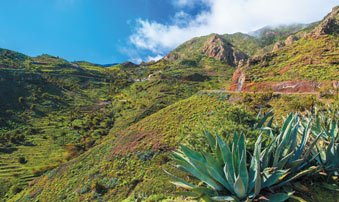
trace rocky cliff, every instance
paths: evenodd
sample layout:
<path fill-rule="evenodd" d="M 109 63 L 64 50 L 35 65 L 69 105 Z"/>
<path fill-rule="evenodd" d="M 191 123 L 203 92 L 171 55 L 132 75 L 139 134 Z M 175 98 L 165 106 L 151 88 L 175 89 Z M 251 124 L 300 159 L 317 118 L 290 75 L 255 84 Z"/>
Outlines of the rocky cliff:
<path fill-rule="evenodd" d="M 248 59 L 249 56 L 235 47 L 229 42 L 221 37 L 221 35 L 213 34 L 206 37 L 198 38 L 189 41 L 185 43 L 177 49 L 171 52 L 166 56 L 165 55 L 164 60 L 172 62 L 178 59 L 185 58 L 194 57 L 194 55 L 202 54 L 203 55 L 210 58 L 221 61 L 229 65 L 234 67 L 238 66 Z M 189 50 L 186 50 L 186 47 L 189 47 Z M 195 49 L 191 47 L 196 47 Z"/>

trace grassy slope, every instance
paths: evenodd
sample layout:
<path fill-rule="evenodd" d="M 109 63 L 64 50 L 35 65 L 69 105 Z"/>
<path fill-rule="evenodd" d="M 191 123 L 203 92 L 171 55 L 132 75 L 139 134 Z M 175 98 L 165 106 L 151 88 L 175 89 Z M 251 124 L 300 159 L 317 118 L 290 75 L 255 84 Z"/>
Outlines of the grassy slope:
<path fill-rule="evenodd" d="M 0 92 L 9 96 L 0 98 L 1 108 L 0 117 L 3 124 L 0 129 L 2 135 L 9 133 L 13 135 L 26 135 L 25 145 L 17 145 L 12 143 L 10 149 L 2 150 L 0 168 L 4 175 L 0 175 L 1 189 L 1 195 L 5 194 L 12 185 L 24 185 L 34 178 L 33 169 L 42 169 L 47 166 L 53 166 L 60 162 L 64 162 L 65 150 L 63 145 L 67 143 L 84 146 L 91 145 L 108 133 L 109 129 L 114 125 L 113 131 L 118 131 L 182 99 L 189 97 L 202 88 L 217 89 L 225 86 L 225 82 L 230 80 L 233 70 L 218 61 L 205 58 L 199 67 L 193 67 L 189 64 L 181 65 L 168 64 L 163 62 L 130 68 L 121 67 L 124 71 L 119 68 L 121 65 L 105 68 L 85 62 L 74 62 L 80 66 L 76 68 L 70 63 L 60 58 L 47 55 L 43 55 L 35 58 L 29 58 L 28 66 L 23 66 L 18 69 L 8 67 L 0 69 L 2 81 Z M 148 81 L 137 82 L 121 91 L 119 85 L 127 83 L 132 79 L 143 79 L 154 73 L 157 75 Z M 110 99 L 113 104 L 104 108 L 96 105 L 96 101 Z M 24 157 L 29 162 L 22 165 L 18 163 L 19 157 Z M 109 96 L 112 87 L 120 93 L 114 96 Z M 32 134 L 27 134 L 27 130 L 32 128 L 39 131 Z M 88 123 L 96 123 L 96 125 L 88 127 Z M 20 97 L 24 98 L 22 102 L 18 102 Z"/>
<path fill-rule="evenodd" d="M 328 35 L 330 36 L 312 37 L 304 38 L 294 43 L 290 46 L 287 46 L 273 53 L 268 54 L 265 61 L 252 65 L 246 69 L 247 76 L 255 82 L 269 81 L 305 80 L 310 81 L 324 81 L 339 80 L 339 71 L 337 61 L 339 61 L 338 55 L 339 51 L 338 42 L 339 44 L 339 36 Z"/>
<path fill-rule="evenodd" d="M 168 183 L 169 178 L 163 173 L 162 169 L 173 171 L 166 153 L 169 149 L 173 149 L 177 144 L 186 138 L 185 135 L 178 135 L 183 126 L 193 128 L 201 121 L 211 124 L 216 120 L 214 113 L 227 110 L 231 113 L 241 109 L 223 101 L 223 98 L 215 96 L 202 95 L 193 97 L 170 106 L 148 117 L 120 132 L 116 138 L 110 138 L 104 141 L 103 144 L 96 147 L 90 151 L 42 177 L 34 186 L 27 189 L 14 198 L 23 200 L 27 199 L 32 200 L 38 199 L 42 201 L 50 200 L 61 201 L 65 199 L 72 201 L 100 200 L 104 200 L 120 201 L 128 197 L 132 192 L 136 194 L 152 197 L 160 197 L 172 192 L 176 189 Z M 94 192 L 91 188 L 92 182 L 99 182 L 107 188 L 107 193 L 101 195 Z M 141 155 L 150 155 L 149 151 L 158 152 L 152 160 L 144 160 Z M 234 120 L 230 120 L 230 125 L 238 125 Z M 117 180 L 116 185 L 111 185 L 109 181 L 114 181 Z"/>
<path fill-rule="evenodd" d="M 51 200 L 58 201 L 123 201 L 121 200 L 132 201 L 137 198 L 147 201 L 159 201 L 176 198 L 173 194 L 177 189 L 168 183 L 170 179 L 162 170 L 166 169 L 180 177 L 184 175 L 171 167 L 172 162 L 168 157 L 168 151 L 175 148 L 178 143 L 184 143 L 188 141 L 194 144 L 201 144 L 200 136 L 196 136 L 195 129 L 201 127 L 200 122 L 204 122 L 206 128 L 211 128 L 222 134 L 226 134 L 225 138 L 235 130 L 248 131 L 253 122 L 254 114 L 246 112 L 245 108 L 238 103 L 247 103 L 245 98 L 235 94 L 227 101 L 224 93 L 201 93 L 188 99 L 181 101 L 145 118 L 137 123 L 104 140 L 102 144 L 96 147 L 77 158 L 44 175 L 32 186 L 8 201 L 47 201 Z M 305 96 L 294 96 L 285 95 L 272 98 L 262 104 L 270 104 L 274 107 L 279 109 L 278 114 L 284 114 L 294 109 L 295 105 L 290 105 L 291 99 L 305 101 Z M 309 201 L 318 200 L 326 193 L 326 199 L 331 202 L 336 197 L 336 192 L 329 192 L 316 185 L 317 189 L 311 188 L 307 191 L 296 193 Z M 98 193 L 94 188 L 97 183 L 105 187 L 104 192 Z M 268 96 L 264 94 L 256 94 L 252 99 L 259 96 Z M 257 134 L 246 133 L 250 137 Z M 311 107 L 305 103 L 305 107 Z M 239 122 L 244 123 L 239 126 Z"/>
<path fill-rule="evenodd" d="M 63 145 L 67 143 L 77 144 L 78 132 L 69 127 L 74 118 L 71 117 L 77 115 L 75 112 L 83 105 L 94 105 L 99 99 L 108 99 L 109 89 L 109 83 L 112 78 L 105 68 L 99 67 L 89 63 L 81 64 L 77 69 L 70 63 L 60 58 L 47 55 L 43 55 L 35 58 L 31 58 L 22 54 L 7 50 L 0 49 L 0 94 L 5 96 L 0 96 L 0 139 L 6 136 L 10 137 L 25 135 L 25 141 L 19 144 L 9 141 L 0 142 L 0 185 L 1 183 L 0 199 L 7 192 L 12 185 L 25 185 L 31 180 L 35 178 L 34 173 L 34 169 L 46 168 L 46 166 L 54 166 L 63 161 L 64 161 L 64 150 Z M 23 157 L 27 160 L 27 164 L 19 164 L 19 157 Z M 76 119 L 82 120 L 84 116 L 81 112 Z M 63 132 L 67 135 L 62 136 Z"/>

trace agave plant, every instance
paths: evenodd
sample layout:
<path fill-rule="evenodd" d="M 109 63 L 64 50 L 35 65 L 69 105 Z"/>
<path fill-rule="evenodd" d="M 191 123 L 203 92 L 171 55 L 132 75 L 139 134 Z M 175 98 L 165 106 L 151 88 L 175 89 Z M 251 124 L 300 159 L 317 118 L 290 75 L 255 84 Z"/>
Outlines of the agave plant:
<path fill-rule="evenodd" d="M 304 169 L 312 160 L 311 157 L 311 150 L 316 144 L 320 136 L 319 134 L 310 144 L 309 138 L 310 139 L 311 128 L 312 120 L 310 120 L 304 125 L 302 125 L 300 120 L 298 114 L 293 115 L 293 112 L 286 118 L 284 123 L 282 129 L 281 127 L 280 133 L 276 136 L 270 131 L 269 131 L 272 141 L 263 151 L 260 159 L 262 171 L 267 167 L 271 167 L 282 170 L 289 169 L 289 174 L 285 176 L 285 178 L 283 182 L 273 187 L 278 187 L 283 185 L 291 181 L 308 173 L 315 171 L 317 167 L 311 167 Z M 266 177 L 264 171 L 264 180 Z"/>
<path fill-rule="evenodd" d="M 254 126 L 253 129 L 258 129 L 271 128 L 273 123 L 274 118 L 273 114 L 273 110 L 269 111 L 266 115 L 263 115 L 262 110 L 261 108 L 259 112 L 257 115 L 256 120 L 257 118 L 257 122 Z M 266 125 L 264 125 L 265 123 L 268 119 L 269 119 L 269 120 Z"/>
<path fill-rule="evenodd" d="M 180 194 L 192 197 L 195 199 L 201 198 L 207 201 L 251 201 L 257 197 L 263 189 L 267 188 L 277 183 L 287 174 L 287 170 L 274 169 L 266 167 L 261 169 L 260 162 L 260 157 L 262 140 L 261 136 L 257 139 L 253 156 L 251 158 L 250 165 L 247 165 L 247 154 L 244 134 L 238 135 L 234 133 L 233 139 L 231 147 L 218 136 L 214 137 L 207 132 L 206 135 L 212 153 L 194 151 L 187 146 L 181 145 L 181 149 L 172 153 L 174 160 L 177 164 L 178 168 L 191 174 L 203 182 L 200 186 L 194 185 L 176 177 L 167 172 L 171 176 L 176 180 L 173 184 L 180 187 L 191 190 Z M 288 199 L 290 195 L 283 193 L 277 193 L 266 197 L 268 200 L 277 201 L 283 201 Z M 266 176 L 264 179 L 261 175 L 263 169 Z"/>
<path fill-rule="evenodd" d="M 320 140 L 315 149 L 311 150 L 313 155 L 321 169 L 325 172 L 330 176 L 339 176 L 339 139 L 338 130 L 339 132 L 337 121 L 337 117 L 335 112 L 330 111 L 326 114 L 321 112 L 316 113 L 315 123 L 312 129 L 312 134 L 315 136 L 320 136 Z"/>

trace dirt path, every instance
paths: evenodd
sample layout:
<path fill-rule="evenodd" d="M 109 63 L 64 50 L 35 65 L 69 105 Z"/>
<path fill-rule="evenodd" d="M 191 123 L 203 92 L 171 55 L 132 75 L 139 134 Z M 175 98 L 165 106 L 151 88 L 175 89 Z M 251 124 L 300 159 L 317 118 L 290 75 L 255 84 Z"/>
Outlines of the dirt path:
<path fill-rule="evenodd" d="M 224 93 L 237 94 L 246 93 L 255 94 L 266 93 L 264 92 L 256 92 L 240 91 L 236 91 L 220 90 L 203 90 L 203 92 L 212 93 Z M 299 95 L 319 95 L 319 93 L 317 92 L 273 92 L 273 95 L 294 95 L 292 94 Z"/>

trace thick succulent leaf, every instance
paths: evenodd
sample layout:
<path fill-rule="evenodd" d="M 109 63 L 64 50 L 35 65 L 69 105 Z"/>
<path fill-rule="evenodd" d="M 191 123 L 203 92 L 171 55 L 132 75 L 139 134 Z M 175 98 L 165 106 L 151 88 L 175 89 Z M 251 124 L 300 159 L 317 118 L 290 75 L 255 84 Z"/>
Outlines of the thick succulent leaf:
<path fill-rule="evenodd" d="M 311 126 L 311 121 L 310 121 L 307 126 L 304 130 L 304 131 L 301 143 L 300 143 L 298 148 L 294 156 L 291 160 L 291 161 L 295 161 L 295 160 L 299 159 L 303 152 L 305 148 L 306 144 L 308 140 L 309 134 L 311 129 L 310 124 Z"/>
<path fill-rule="evenodd" d="M 172 182 L 174 184 L 187 189 L 191 189 L 196 187 L 196 186 L 189 183 L 175 176 L 168 172 L 169 171 L 164 170 L 164 172 L 174 179 L 178 181 L 180 184 L 180 185 L 176 183 Z"/>
<path fill-rule="evenodd" d="M 220 174 L 224 173 L 222 172 L 223 164 L 220 164 L 219 161 L 216 160 L 213 155 L 206 152 L 201 151 L 203 152 L 202 153 L 207 162 L 207 163 L 209 166 L 213 166 L 216 170 L 218 170 Z"/>
<path fill-rule="evenodd" d="M 190 161 L 195 169 L 197 174 L 197 176 L 196 177 L 203 181 L 211 187 L 216 190 L 220 190 L 219 191 L 223 189 L 221 185 L 216 181 L 214 179 L 207 170 L 208 170 L 205 163 L 198 161 L 194 159 L 190 159 Z M 193 174 L 192 171 L 191 173 Z"/>
<path fill-rule="evenodd" d="M 249 185 L 248 192 L 251 192 L 254 187 L 255 189 L 255 187 L 260 190 L 261 185 L 260 166 L 260 156 L 262 139 L 262 135 L 260 135 L 257 140 L 255 144 L 255 146 L 254 155 L 252 156 L 251 163 L 249 171 Z"/>
<path fill-rule="evenodd" d="M 261 107 L 257 115 L 256 119 L 259 120 L 262 116 L 262 109 Z"/>
<path fill-rule="evenodd" d="M 254 190 L 254 196 L 257 196 L 260 192 L 262 188 L 262 178 L 260 174 L 260 169 L 258 164 L 258 169 L 256 173 L 255 181 Z"/>
<path fill-rule="evenodd" d="M 333 123 L 333 127 L 330 134 L 332 139 L 334 137 L 338 134 L 338 126 L 334 121 Z"/>
<path fill-rule="evenodd" d="M 273 115 L 269 121 L 268 120 L 267 127 L 272 128 L 273 120 L 274 120 L 274 116 Z"/>
<path fill-rule="evenodd" d="M 234 191 L 238 197 L 238 198 L 242 199 L 246 198 L 247 194 L 246 193 L 245 186 L 241 178 L 240 177 L 239 175 L 236 179 L 234 186 Z"/>
<path fill-rule="evenodd" d="M 212 150 L 214 151 L 216 146 L 216 139 L 210 134 L 208 130 L 204 130 L 204 133 Z"/>
<path fill-rule="evenodd" d="M 289 168 L 294 169 L 300 166 L 304 161 L 304 159 L 299 159 L 288 163 L 286 167 Z"/>
<path fill-rule="evenodd" d="M 289 113 L 291 114 L 287 117 L 289 118 L 286 118 L 283 126 L 281 130 L 281 131 L 285 131 L 289 124 L 290 124 L 293 117 L 293 113 Z"/>
<path fill-rule="evenodd" d="M 230 183 L 230 187 L 229 191 L 233 193 L 234 194 L 235 194 L 234 189 L 234 184 L 235 180 L 234 182 L 233 177 L 231 174 L 229 170 L 229 167 L 226 163 L 224 167 L 224 172 L 226 179 L 228 183 L 229 185 Z"/>
<path fill-rule="evenodd" d="M 281 169 L 285 168 L 286 163 L 287 163 L 294 154 L 294 152 L 292 152 L 288 154 L 279 161 L 276 167 L 278 168 L 276 169 Z"/>
<path fill-rule="evenodd" d="M 237 134 L 238 133 L 234 132 L 233 139 L 232 149 L 232 153 L 233 159 L 232 157 L 233 162 L 233 166 L 234 170 L 235 173 L 234 178 L 236 178 L 238 173 L 237 173 L 239 169 L 241 157 L 240 154 L 240 148 L 239 144 L 240 138 Z"/>
<path fill-rule="evenodd" d="M 323 133 L 321 133 L 323 132 L 319 133 L 308 148 L 308 149 L 304 155 L 304 157 L 303 157 L 305 161 L 307 161 L 310 155 L 313 150 L 313 148 L 316 144 Z"/>
<path fill-rule="evenodd" d="M 192 192 L 200 194 L 208 195 L 209 196 L 216 195 L 217 193 L 216 191 L 206 187 L 197 187 L 195 188 L 194 188 L 190 191 Z"/>
<path fill-rule="evenodd" d="M 300 197 L 295 196 L 291 195 L 288 197 L 295 200 L 295 201 L 302 202 L 308 202 Z"/>
<path fill-rule="evenodd" d="M 295 152 L 296 146 L 297 146 L 298 128 L 299 128 L 297 124 L 296 127 L 295 125 L 291 132 L 289 144 L 288 146 L 289 146 L 288 152 Z"/>
<path fill-rule="evenodd" d="M 220 190 L 222 190 L 222 187 L 210 177 L 210 174 L 208 173 L 204 163 L 198 161 L 194 159 L 186 159 L 188 160 L 185 159 L 181 160 L 176 160 L 177 163 L 180 164 L 181 168 L 181 170 L 183 170 L 190 173 L 196 177 L 197 178 L 204 182 L 215 189 Z M 176 156 L 179 158 L 180 158 L 180 156 Z"/>
<path fill-rule="evenodd" d="M 198 152 L 195 151 L 183 145 L 180 145 L 181 147 L 182 152 L 189 158 L 192 159 L 194 159 L 201 162 L 206 162 L 205 158 Z"/>
<path fill-rule="evenodd" d="M 219 166 L 217 162 L 215 161 L 210 161 L 208 160 L 209 163 L 206 167 L 210 176 L 216 181 L 223 185 L 226 189 L 231 190 L 233 190 L 232 189 L 226 179 L 223 170 L 223 168 Z M 209 156 L 208 158 L 210 158 Z"/>
<path fill-rule="evenodd" d="M 285 180 L 282 182 L 276 185 L 272 186 L 272 189 L 274 189 L 282 186 L 290 182 L 291 181 L 298 179 L 298 178 L 310 173 L 314 172 L 319 168 L 315 166 L 313 166 L 309 168 L 300 172 L 286 180 Z"/>
<path fill-rule="evenodd" d="M 287 174 L 288 170 L 278 170 L 276 171 L 268 176 L 267 175 L 267 179 L 263 182 L 262 187 L 262 189 L 268 187 L 272 186 L 273 185 L 278 182 L 281 178 Z"/>
<path fill-rule="evenodd" d="M 212 200 L 223 202 L 232 201 L 236 200 L 232 197 L 230 196 L 216 196 L 211 198 L 214 199 Z"/>
<path fill-rule="evenodd" d="M 264 125 L 264 124 L 269 117 L 273 115 L 273 110 L 272 110 L 269 112 L 261 119 L 256 127 L 258 130 L 258 128 L 262 128 Z"/>
<path fill-rule="evenodd" d="M 188 183 L 185 183 L 177 181 L 171 181 L 169 182 L 176 186 L 186 189 L 191 189 L 194 188 L 188 185 L 186 184 Z"/>
<path fill-rule="evenodd" d="M 230 176 L 232 176 L 232 182 L 236 181 L 235 180 L 234 176 L 235 176 L 234 166 L 233 165 L 232 154 L 229 147 L 227 143 L 224 142 L 221 138 L 217 136 L 217 140 L 218 144 L 220 147 L 224 161 L 224 162 L 227 166 L 228 167 Z"/>
<path fill-rule="evenodd" d="M 246 151 L 243 151 L 243 153 L 239 168 L 239 175 L 242 180 L 244 184 L 246 194 L 248 192 L 249 176 L 246 164 L 246 154 L 245 156 Z"/>
<path fill-rule="evenodd" d="M 289 197 L 289 195 L 285 193 L 275 193 L 277 194 L 273 194 L 266 197 L 267 198 L 269 202 L 282 202 L 286 201 Z"/>
<path fill-rule="evenodd" d="M 239 138 L 239 145 L 238 143 L 239 151 L 239 159 L 241 160 L 243 154 L 244 154 L 245 162 L 247 158 L 246 157 L 246 148 L 245 141 L 245 137 L 244 133 L 241 133 L 240 137 Z"/>
<path fill-rule="evenodd" d="M 222 151 L 219 144 L 217 143 L 219 142 L 216 142 L 215 155 L 216 158 L 220 165 L 224 165 L 225 163 L 224 164 L 224 160 L 223 156 Z"/>

